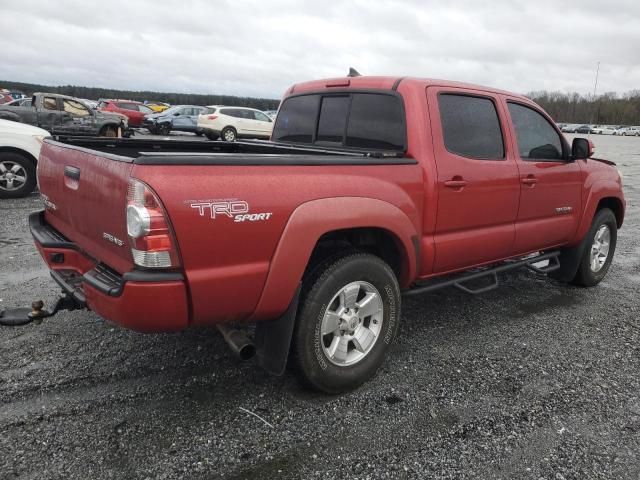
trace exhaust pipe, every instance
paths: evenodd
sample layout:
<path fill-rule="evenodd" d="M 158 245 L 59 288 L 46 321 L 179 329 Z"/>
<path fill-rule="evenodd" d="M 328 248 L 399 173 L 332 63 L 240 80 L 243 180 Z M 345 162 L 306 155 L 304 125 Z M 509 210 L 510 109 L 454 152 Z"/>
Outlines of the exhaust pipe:
<path fill-rule="evenodd" d="M 216 326 L 235 355 L 242 360 L 248 360 L 255 356 L 256 349 L 252 341 L 247 336 L 245 332 L 224 324 L 219 324 Z"/>

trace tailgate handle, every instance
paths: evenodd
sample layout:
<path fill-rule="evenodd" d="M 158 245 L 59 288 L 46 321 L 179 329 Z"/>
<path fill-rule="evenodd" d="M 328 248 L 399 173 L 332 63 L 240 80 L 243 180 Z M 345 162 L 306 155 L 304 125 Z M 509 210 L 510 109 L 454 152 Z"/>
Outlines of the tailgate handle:
<path fill-rule="evenodd" d="M 80 174 L 81 172 L 79 168 L 71 166 L 65 166 L 64 169 L 64 175 L 74 180 L 79 181 L 80 179 Z"/>

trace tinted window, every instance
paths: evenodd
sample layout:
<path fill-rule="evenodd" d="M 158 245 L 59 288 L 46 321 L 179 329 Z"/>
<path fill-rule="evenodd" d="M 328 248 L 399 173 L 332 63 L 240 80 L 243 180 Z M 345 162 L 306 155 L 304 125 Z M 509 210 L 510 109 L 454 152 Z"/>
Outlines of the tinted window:
<path fill-rule="evenodd" d="M 143 113 L 144 114 L 148 114 L 155 113 L 151 109 L 144 105 L 137 105 L 139 112 Z"/>
<path fill-rule="evenodd" d="M 139 109 L 138 108 L 137 104 L 129 103 L 117 103 L 117 105 L 118 107 L 123 109 L 136 111 Z"/>
<path fill-rule="evenodd" d="M 328 142 L 335 142 L 341 144 L 344 140 L 345 129 L 350 98 L 349 96 L 327 96 L 322 98 L 319 121 L 318 122 L 317 141 Z"/>
<path fill-rule="evenodd" d="M 509 102 L 508 107 L 516 133 L 519 153 L 521 158 L 528 159 L 558 160 L 562 159 L 562 144 L 559 135 L 544 116 L 532 109 L 519 104 Z"/>
<path fill-rule="evenodd" d="M 234 110 L 230 109 L 222 108 L 224 109 L 220 109 L 219 112 L 221 114 L 229 116 L 235 116 L 233 115 L 233 111 Z"/>
<path fill-rule="evenodd" d="M 320 95 L 305 95 L 286 99 L 278 115 L 274 130 L 273 139 L 277 141 L 284 141 L 304 143 L 311 143 L 313 139 L 313 135 L 316 121 L 316 116 L 320 99 Z"/>
<path fill-rule="evenodd" d="M 445 145 L 448 151 L 463 156 L 480 159 L 504 159 L 504 145 L 497 112 L 493 101 L 488 99 L 469 96 L 449 94 L 440 94 L 439 99 L 439 106 Z"/>
<path fill-rule="evenodd" d="M 405 142 L 404 123 L 404 116 L 402 106 L 399 98 L 390 95 L 368 94 L 353 94 L 346 140 L 346 146 L 362 148 L 402 150 Z"/>

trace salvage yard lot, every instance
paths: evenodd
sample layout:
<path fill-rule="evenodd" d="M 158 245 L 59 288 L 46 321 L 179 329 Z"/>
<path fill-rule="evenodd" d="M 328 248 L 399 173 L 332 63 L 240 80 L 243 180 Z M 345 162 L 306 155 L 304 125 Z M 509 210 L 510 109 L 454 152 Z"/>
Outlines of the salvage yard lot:
<path fill-rule="evenodd" d="M 400 336 L 378 376 L 353 393 L 335 397 L 313 394 L 300 387 L 291 372 L 280 378 L 270 377 L 249 364 L 239 364 L 214 329 L 196 329 L 177 334 L 143 335 L 108 324 L 89 312 L 64 312 L 40 324 L 0 330 L 0 479 L 25 478 L 199 478 L 500 478 L 636 478 L 640 477 L 640 190 L 640 137 L 595 137 L 596 155 L 616 161 L 624 176 L 628 210 L 611 271 L 599 286 L 590 290 L 561 285 L 527 270 L 501 276 L 501 288 L 476 297 L 451 289 L 404 301 Z M 50 306 L 56 289 L 28 234 L 27 214 L 41 207 L 37 194 L 22 200 L 0 201 L 0 306 L 19 306 L 41 297 Z"/>

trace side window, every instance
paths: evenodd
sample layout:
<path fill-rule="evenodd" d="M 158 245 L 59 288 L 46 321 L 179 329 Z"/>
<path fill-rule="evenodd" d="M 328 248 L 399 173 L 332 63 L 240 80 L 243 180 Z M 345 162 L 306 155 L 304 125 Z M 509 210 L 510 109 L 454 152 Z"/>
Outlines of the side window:
<path fill-rule="evenodd" d="M 268 116 L 261 112 L 257 111 L 253 111 L 253 112 L 255 119 L 256 120 L 265 122 L 269 122 L 270 121 Z"/>
<path fill-rule="evenodd" d="M 457 94 L 440 94 L 438 98 L 444 141 L 447 150 L 452 153 L 470 158 L 491 160 L 504 159 L 505 154 L 503 139 L 498 116 L 494 103 L 490 99 Z"/>
<path fill-rule="evenodd" d="M 348 96 L 327 96 L 322 98 L 318 128 L 316 141 L 321 142 L 329 142 L 341 144 L 344 139 L 345 129 L 350 100 Z"/>
<path fill-rule="evenodd" d="M 43 108 L 47 110 L 58 110 L 57 105 L 56 98 L 52 97 L 44 97 L 43 100 Z"/>
<path fill-rule="evenodd" d="M 154 111 L 144 105 L 137 105 L 139 112 L 140 112 L 144 114 L 152 114 L 153 112 Z"/>
<path fill-rule="evenodd" d="M 515 130 L 518 146 L 519 154 L 522 159 L 559 160 L 563 159 L 563 154 L 562 143 L 559 135 L 544 116 L 533 109 L 517 103 L 508 102 L 508 107 Z"/>
<path fill-rule="evenodd" d="M 63 105 L 64 111 L 72 115 L 72 116 L 83 117 L 90 115 L 88 108 L 83 104 L 77 101 L 72 100 L 68 99 L 63 99 Z"/>
<path fill-rule="evenodd" d="M 320 97 L 319 95 L 300 95 L 302 96 L 292 97 L 284 101 L 277 117 L 276 124 L 274 128 L 273 140 L 278 141 L 306 143 L 312 143 Z"/>

